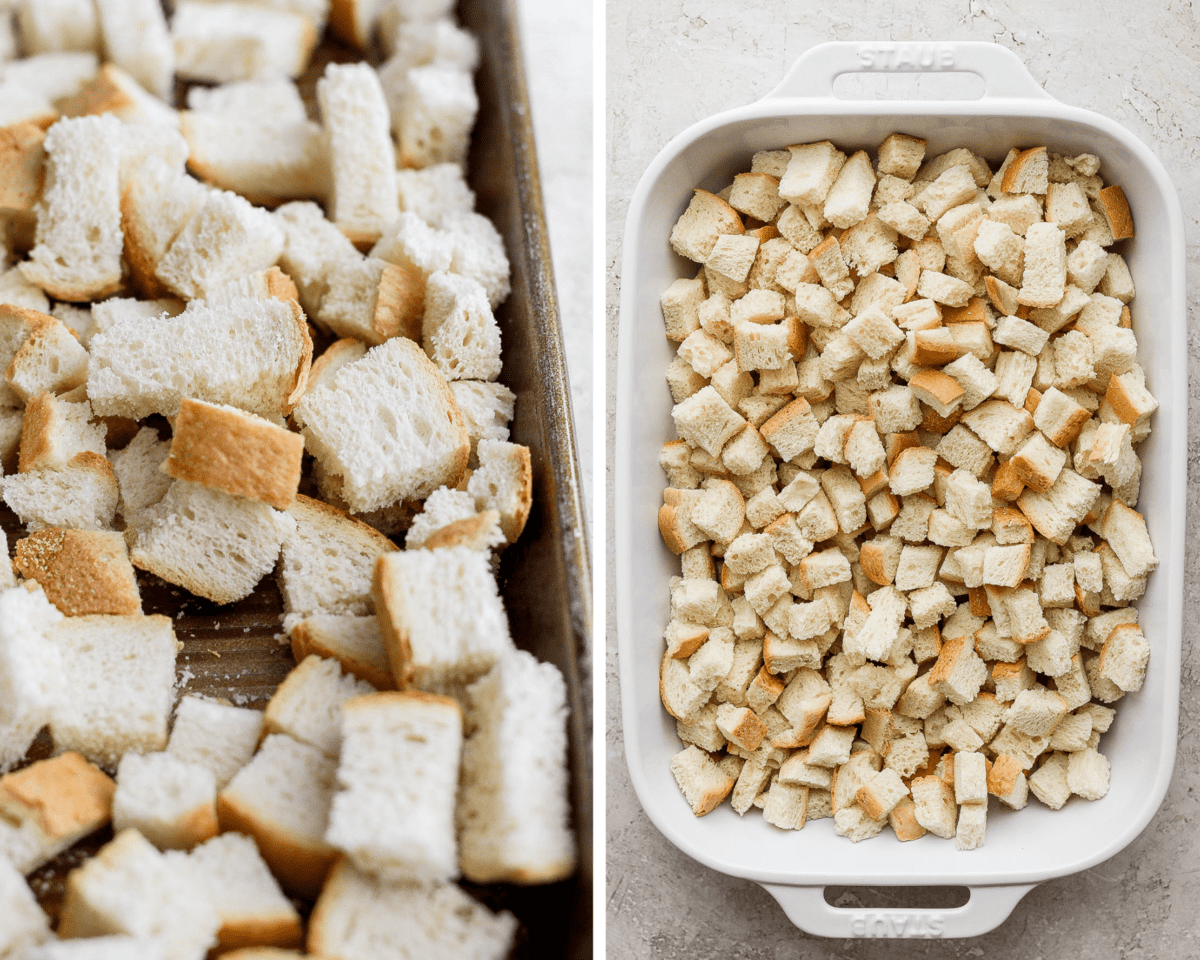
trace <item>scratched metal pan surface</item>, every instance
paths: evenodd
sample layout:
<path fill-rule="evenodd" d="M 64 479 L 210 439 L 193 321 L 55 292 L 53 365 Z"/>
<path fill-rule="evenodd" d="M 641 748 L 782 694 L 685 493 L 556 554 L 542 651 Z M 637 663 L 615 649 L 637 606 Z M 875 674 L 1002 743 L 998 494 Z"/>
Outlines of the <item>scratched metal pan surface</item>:
<path fill-rule="evenodd" d="M 1057 102 L 1039 87 L 1016 56 L 996 44 L 965 43 L 926 45 L 905 67 L 973 72 L 983 78 L 984 96 L 973 101 L 853 101 L 834 97 L 833 80 L 878 63 L 869 44 L 825 43 L 804 54 L 778 88 L 759 102 L 705 120 L 676 137 L 650 165 L 632 199 L 624 239 L 619 344 L 616 456 L 617 620 L 626 755 L 636 793 L 657 828 L 688 855 L 717 871 L 761 882 L 800 928 L 825 936 L 884 935 L 974 936 L 1000 924 L 1023 895 L 1039 881 L 1089 868 L 1120 851 L 1146 827 L 1165 795 L 1176 749 L 1180 670 L 1187 393 L 1183 225 L 1177 195 L 1162 165 L 1140 141 L 1110 119 Z M 1095 153 L 1102 159 L 1101 175 L 1126 191 L 1137 226 L 1137 238 L 1121 242 L 1138 290 L 1132 306 L 1140 362 L 1159 404 L 1152 436 L 1138 449 L 1145 465 L 1138 509 L 1144 514 L 1160 562 L 1138 607 L 1152 653 L 1144 689 L 1118 703 L 1116 721 L 1100 745 L 1113 767 L 1108 796 L 1091 804 L 1075 797 L 1058 813 L 1035 801 L 1018 813 L 991 802 L 985 846 L 967 853 L 933 835 L 902 845 L 890 831 L 858 845 L 835 835 L 831 820 L 816 821 L 797 832 L 778 831 L 755 814 L 740 819 L 726 803 L 704 818 L 693 817 L 669 771 L 670 758 L 683 747 L 657 692 L 662 631 L 669 618 L 669 579 L 680 567 L 661 542 L 656 523 L 665 480 L 657 461 L 661 444 L 675 437 L 664 373 L 675 352 L 663 335 L 659 295 L 675 278 L 694 274 L 694 265 L 671 252 L 667 237 L 696 187 L 719 191 L 761 150 L 829 138 L 843 150 L 874 149 L 893 131 L 928 139 L 928 156 L 965 145 L 997 164 L 1011 147 L 1043 144 L 1062 154 Z M 946 911 L 888 911 L 894 925 L 867 929 L 867 917 L 825 903 L 825 885 L 959 885 L 971 887 L 969 903 Z"/>
<path fill-rule="evenodd" d="M 480 38 L 483 61 L 475 79 L 481 106 L 469 162 L 469 180 L 477 195 L 477 209 L 492 219 L 505 241 L 512 268 L 512 294 L 497 313 L 503 345 L 501 380 L 517 394 L 512 440 L 531 448 L 535 500 L 522 538 L 503 553 L 498 578 L 516 645 L 557 666 L 567 682 L 571 808 L 580 866 L 572 879 L 546 886 L 467 886 L 470 891 L 493 909 L 510 909 L 522 923 L 513 958 L 559 957 L 580 960 L 593 956 L 592 930 L 591 571 L 568 381 L 515 8 L 512 0 L 468 0 L 459 9 L 460 22 Z M 249 598 L 221 607 L 139 571 L 144 612 L 171 615 L 182 647 L 177 660 L 178 692 L 220 697 L 261 709 L 294 664 L 289 647 L 275 639 L 281 628 L 282 603 L 273 575 L 266 578 Z M 66 874 L 112 837 L 106 828 L 32 875 L 30 881 L 44 909 L 57 918 Z M 11 552 L 25 529 L 1 503 L 0 518 Z M 351 52 L 328 44 L 313 63 L 353 58 Z M 51 755 L 50 738 L 44 733 L 30 753 L 30 760 Z M 301 89 L 312 89 L 312 75 L 301 81 Z"/>

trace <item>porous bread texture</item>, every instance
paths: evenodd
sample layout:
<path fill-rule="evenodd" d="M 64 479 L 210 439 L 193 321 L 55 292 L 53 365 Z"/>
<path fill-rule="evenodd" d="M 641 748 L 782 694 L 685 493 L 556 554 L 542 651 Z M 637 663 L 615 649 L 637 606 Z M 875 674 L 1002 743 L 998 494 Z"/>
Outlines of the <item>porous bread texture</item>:
<path fill-rule="evenodd" d="M 288 510 L 295 502 L 301 477 L 303 439 L 282 427 L 234 407 L 184 397 L 174 422 L 170 452 L 161 469 L 171 477 L 196 483 L 233 495 L 263 502 L 280 510 Z"/>
<path fill-rule="evenodd" d="M 391 113 L 391 127 L 397 141 L 399 163 L 406 167 L 422 168 L 441 163 L 465 164 L 472 131 L 479 105 L 471 73 L 454 65 L 436 63 L 409 68 L 402 75 L 380 72 L 380 79 L 390 81 L 385 89 Z"/>
<path fill-rule="evenodd" d="M 284 734 L 321 750 L 327 756 L 336 761 L 341 749 L 342 711 L 343 704 L 354 697 L 374 692 L 372 685 L 351 675 L 343 675 L 339 661 L 307 655 L 287 676 L 272 695 L 263 716 L 264 727 L 268 734 Z"/>
<path fill-rule="evenodd" d="M 392 675 L 377 616 L 363 616 L 316 614 L 302 619 L 291 630 L 291 646 L 294 659 L 299 662 L 310 655 L 337 660 L 345 671 L 381 690 L 395 689 L 395 680 Z"/>
<path fill-rule="evenodd" d="M 142 613 L 140 593 L 124 537 L 118 532 L 84 531 L 52 527 L 35 532 L 17 542 L 15 548 L 14 569 L 27 579 L 37 581 L 50 601 L 67 616 L 94 614 L 130 615 Z"/>
<path fill-rule="evenodd" d="M 278 578 L 286 616 L 294 621 L 313 614 L 345 614 L 364 615 L 372 612 L 371 580 L 377 557 L 397 549 L 389 539 L 368 525 L 327 504 L 299 495 L 288 512 L 295 521 L 295 529 L 283 543 Z"/>
<path fill-rule="evenodd" d="M 468 31 L 458 26 L 453 16 L 453 5 L 445 0 L 432 0 L 418 5 L 385 4 L 380 11 L 377 24 L 378 40 L 390 62 L 400 61 L 408 65 L 439 62 L 453 64 L 465 70 L 474 71 L 479 65 L 479 41 Z"/>
<path fill-rule="evenodd" d="M 51 719 L 64 685 L 62 657 L 57 646 L 47 638 L 47 633 L 64 619 L 63 614 L 47 600 L 41 590 L 15 586 L 0 592 L 0 772 L 6 771 L 23 758 L 38 733 Z"/>
<path fill-rule="evenodd" d="M 122 831 L 95 856 L 68 875 L 58 934 L 65 939 L 121 934 L 156 938 L 161 942 L 163 960 L 198 960 L 215 941 L 220 920 L 192 879 L 150 844 L 136 829 Z"/>
<path fill-rule="evenodd" d="M 369 511 L 402 500 L 423 498 L 441 485 L 456 486 L 468 461 L 469 440 L 465 424 L 444 378 L 416 344 L 403 338 L 394 338 L 369 350 L 363 358 L 340 368 L 330 385 L 303 397 L 293 413 L 303 430 L 307 446 L 328 471 L 342 477 L 342 496 L 354 512 Z"/>
<path fill-rule="evenodd" d="M 118 510 L 125 521 L 127 529 L 137 529 L 141 512 L 159 502 L 171 486 L 172 478 L 160 469 L 170 453 L 170 443 L 159 439 L 159 433 L 152 427 L 142 427 L 125 448 L 111 452 L 109 456 L 119 488 Z"/>
<path fill-rule="evenodd" d="M 96 0 L 96 9 L 106 58 L 123 68 L 145 89 L 168 103 L 174 100 L 175 54 L 162 6 L 154 0 Z"/>
<path fill-rule="evenodd" d="M 317 85 L 317 96 L 327 133 L 332 176 L 329 203 L 332 220 L 345 235 L 355 243 L 374 243 L 400 212 L 395 176 L 395 152 L 391 142 L 388 106 L 376 72 L 366 63 L 344 65 L 330 64 Z"/>
<path fill-rule="evenodd" d="M 475 208 L 475 194 L 466 182 L 462 167 L 456 163 L 440 163 L 431 165 L 419 170 L 403 169 L 397 171 L 396 176 L 400 207 L 403 212 L 412 212 L 432 227 L 439 227 L 447 214 L 472 212 Z"/>
<path fill-rule="evenodd" d="M 222 832 L 240 832 L 252 836 L 273 874 L 287 893 L 311 899 L 315 897 L 335 860 L 337 852 L 324 840 L 333 791 L 337 764 L 317 749 L 284 735 L 266 736 L 257 754 L 218 795 L 218 816 Z"/>
<path fill-rule="evenodd" d="M 32 532 L 51 526 L 90 530 L 102 530 L 110 527 L 115 513 L 118 496 L 117 481 L 112 467 L 104 457 L 91 452 L 76 454 L 62 469 L 37 471 L 0 478 L 4 501 Z"/>
<path fill-rule="evenodd" d="M 348 238 L 326 218 L 320 206 L 311 202 L 291 202 L 280 207 L 272 214 L 284 233 L 284 245 L 279 260 L 280 266 L 295 283 L 299 292 L 301 305 L 309 316 L 318 317 L 322 301 L 328 289 L 331 272 L 340 268 L 343 263 L 356 261 L 361 256 Z"/>
<path fill-rule="evenodd" d="M 0 366 L 4 367 L 3 380 L 0 384 L 0 405 L 18 406 L 45 392 L 58 393 L 67 392 L 86 380 L 88 365 L 88 353 L 62 322 L 44 312 L 12 303 L 1 303 L 0 308 Z"/>
<path fill-rule="evenodd" d="M 467 545 L 474 549 L 489 550 L 505 544 L 507 540 L 500 527 L 499 511 L 486 509 L 479 512 L 474 496 L 468 492 L 442 487 L 432 493 L 424 502 L 422 512 L 415 517 L 406 535 L 405 549 L 424 547 L 431 549 L 448 546 Z"/>
<path fill-rule="evenodd" d="M 350 700 L 343 705 L 341 754 L 337 774 L 338 791 L 334 794 L 326 840 L 345 853 L 356 867 L 384 881 L 449 881 L 459 876 L 454 818 L 462 747 L 463 711 L 454 699 L 415 691 L 374 693 Z"/>
<path fill-rule="evenodd" d="M 1157 561 L 1137 503 L 1141 464 L 1135 449 L 1156 406 L 1135 359 L 1133 284 L 1112 238 L 1132 233 L 1116 186 L 1104 187 L 1097 158 L 1063 159 L 1041 147 L 1011 151 L 999 173 L 966 148 L 922 160 L 925 144 L 894 135 L 880 147 L 878 172 L 863 151 L 849 158 L 828 141 L 761 153 L 721 196 L 773 224 L 747 237 L 720 197 L 698 191 L 671 233 L 675 251 L 707 266 L 675 280 L 661 297 L 666 337 L 679 346 L 667 374 L 677 434 L 659 456 L 668 481 L 658 522 L 666 549 L 681 556 L 683 578 L 673 578 L 659 694 L 686 747 L 670 763 L 683 798 L 696 817 L 708 814 L 731 793 L 739 816 L 758 805 L 771 825 L 798 830 L 812 814 L 797 792 L 828 787 L 835 832 L 857 842 L 890 826 L 902 842 L 929 832 L 972 850 L 986 841 L 986 772 L 999 771 L 993 793 L 1017 810 L 1030 790 L 1057 810 L 1073 792 L 1094 800 L 1107 793 L 1109 774 L 1091 712 L 1143 687 L 1152 643 L 1130 619 Z M 713 269 L 739 241 L 750 255 L 738 264 L 739 283 Z M 757 204 L 775 176 L 784 211 Z M 793 782 L 797 769 L 825 771 L 825 783 Z M 731 490 L 740 510 L 716 510 L 717 491 Z M 1086 201 L 1109 189 L 1110 212 Z M 775 353 L 760 347 L 776 335 Z"/>
<path fill-rule="evenodd" d="M 283 76 L 295 77 L 303 72 L 318 38 L 316 30 L 307 17 L 286 10 L 242 3 L 215 3 L 182 1 L 176 5 L 171 25 L 177 75 L 186 79 L 221 83 Z"/>
<path fill-rule="evenodd" d="M 471 445 L 471 465 L 477 465 L 476 451 L 479 440 L 484 439 L 505 441 L 509 439 L 509 424 L 513 418 L 516 396 L 510 389 L 503 384 L 492 382 L 455 380 L 450 382 L 450 390 L 464 419 Z"/>
<path fill-rule="evenodd" d="M 487 292 L 476 281 L 464 276 L 439 271 L 429 276 L 426 286 L 424 311 L 421 330 L 421 340 L 426 352 L 447 380 L 494 380 L 501 371 L 501 352 L 500 331 L 488 302 Z"/>
<path fill-rule="evenodd" d="M 473 211 L 457 211 L 443 215 L 441 228 L 450 234 L 454 245 L 450 272 L 475 280 L 487 292 L 489 304 L 495 311 L 510 293 L 510 268 L 504 241 L 496 227 L 489 218 Z"/>
<path fill-rule="evenodd" d="M 213 838 L 191 850 L 187 855 L 169 854 L 167 858 L 189 876 L 219 916 L 221 924 L 217 937 L 219 949 L 226 950 L 263 945 L 282 947 L 300 946 L 302 941 L 302 921 L 294 905 L 283 893 L 260 854 L 253 838 L 239 833 L 227 833 Z"/>
<path fill-rule="evenodd" d="M 176 480 L 161 500 L 140 514 L 135 545 L 129 554 L 134 565 L 218 603 L 232 603 L 249 595 L 260 580 L 275 567 L 283 541 L 295 531 L 295 522 L 288 513 L 278 511 L 261 502 L 238 497 L 182 480 Z"/>
<path fill-rule="evenodd" d="M 190 88 L 187 94 L 187 109 L 193 113 L 209 113 L 230 117 L 253 119 L 265 123 L 293 123 L 305 120 L 307 115 L 303 100 L 295 83 L 284 76 L 258 80 L 236 81 L 211 87 L 198 85 Z"/>
<path fill-rule="evenodd" d="M 133 287 L 145 298 L 162 298 L 169 292 L 166 284 L 156 276 L 157 267 L 179 234 L 204 204 L 210 192 L 204 186 L 161 158 L 152 156 L 139 169 L 136 176 L 126 186 L 120 198 L 121 221 L 124 237 L 124 255 Z"/>
<path fill-rule="evenodd" d="M 390 960 L 454 960 L 465 956 L 483 960 L 502 960 L 510 954 L 519 922 L 510 912 L 493 913 L 453 883 L 385 883 L 357 870 L 348 860 L 342 860 L 334 869 L 312 912 L 306 946 L 312 955 L 361 959 L 378 956 L 383 943 Z"/>
<path fill-rule="evenodd" d="M 178 645 L 170 618 L 161 615 L 141 616 L 88 615 L 67 618 L 51 627 L 47 635 L 59 653 L 63 676 L 60 697 L 51 714 L 50 730 L 58 750 L 74 750 L 101 766 L 113 770 L 126 751 L 155 752 L 166 747 L 168 718 L 174 701 L 175 663 Z"/>
<path fill-rule="evenodd" d="M 322 128 L 304 117 L 291 121 L 210 111 L 184 111 L 180 118 L 181 131 L 189 146 L 188 167 L 196 176 L 217 188 L 235 192 L 255 204 L 273 206 L 289 201 L 320 199 L 328 193 L 328 163 L 327 146 Z"/>
<path fill-rule="evenodd" d="M 48 130 L 44 144 L 47 156 L 45 188 L 37 207 L 35 246 L 21 268 L 24 277 L 55 298 L 75 302 L 98 299 L 116 292 L 121 284 L 123 235 L 121 229 L 119 173 L 121 157 L 122 123 L 113 116 L 62 119 Z"/>
<path fill-rule="evenodd" d="M 123 323 L 93 338 L 88 378 L 88 396 L 97 415 L 140 419 L 153 413 L 175 416 L 185 395 L 213 403 L 235 405 L 265 418 L 289 412 L 304 390 L 311 361 L 312 344 L 299 306 L 292 301 L 242 299 L 215 306 L 195 301 L 180 315 L 155 321 Z"/>
<path fill-rule="evenodd" d="M 195 214 L 184 224 L 157 263 L 154 276 L 169 290 L 188 300 L 203 298 L 206 294 L 241 276 L 273 266 L 279 259 L 284 243 L 283 232 L 268 212 L 254 206 L 244 198 L 227 190 L 210 192 Z"/>
<path fill-rule="evenodd" d="M 465 546 L 434 550 L 401 551 L 380 557 L 375 568 L 372 593 L 393 673 L 400 690 L 410 686 L 436 693 L 452 692 L 472 682 L 490 670 L 500 656 L 512 649 L 507 617 L 486 555 Z"/>
<path fill-rule="evenodd" d="M 509 543 L 516 542 L 526 524 L 532 504 L 532 467 L 529 447 L 498 440 L 480 440 L 477 449 L 479 466 L 472 474 L 467 486 L 467 492 L 474 497 L 477 510 L 495 509 L 499 514 L 501 527 Z"/>
<path fill-rule="evenodd" d="M 106 452 L 106 432 L 103 425 L 91 423 L 92 407 L 86 402 L 68 402 L 48 393 L 43 393 L 31 399 L 26 405 L 21 434 L 18 468 L 20 472 L 42 469 L 56 469 L 65 466 L 76 454 L 87 451 L 103 456 Z"/>
<path fill-rule="evenodd" d="M 459 861 L 464 876 L 473 882 L 548 883 L 570 876 L 575 864 L 575 844 L 568 822 L 566 750 L 566 690 L 561 674 L 551 663 L 540 663 L 526 651 L 515 651 L 502 658 L 490 672 L 468 688 L 468 715 L 474 730 L 463 747 L 461 782 L 457 814 L 460 850 Z"/>
<path fill-rule="evenodd" d="M 122 758 L 117 770 L 117 785 L 112 804 L 113 830 L 118 833 L 129 828 L 136 829 L 160 850 L 189 849 L 215 836 L 218 831 L 216 812 L 216 785 L 214 776 L 209 768 L 184 762 L 166 752 L 141 754 L 130 751 Z"/>
<path fill-rule="evenodd" d="M 262 711 L 219 703 L 193 696 L 183 696 L 178 704 L 166 752 L 183 763 L 204 767 L 212 772 L 218 790 L 223 789 L 240 769 L 249 763 L 262 736 L 264 717 Z"/>

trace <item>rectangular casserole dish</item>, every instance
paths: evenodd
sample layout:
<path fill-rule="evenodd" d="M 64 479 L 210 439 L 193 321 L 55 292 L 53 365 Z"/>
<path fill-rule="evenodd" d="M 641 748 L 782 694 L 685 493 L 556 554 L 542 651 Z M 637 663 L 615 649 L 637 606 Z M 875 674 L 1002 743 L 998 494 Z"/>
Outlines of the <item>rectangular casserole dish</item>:
<path fill-rule="evenodd" d="M 517 394 L 511 440 L 531 447 L 534 492 L 531 513 L 522 537 L 502 554 L 499 581 L 515 643 L 562 670 L 567 686 L 571 818 L 580 864 L 575 876 L 558 884 L 530 887 L 496 885 L 469 889 L 492 909 L 510 909 L 522 922 L 513 958 L 556 957 L 580 960 L 593 956 L 592 929 L 591 570 L 569 388 L 515 4 L 512 0 L 464 0 L 458 9 L 459 21 L 481 40 L 481 64 L 475 78 L 480 105 L 468 166 L 468 179 L 477 197 L 476 209 L 491 219 L 504 239 L 511 266 L 512 293 L 497 312 L 503 343 L 501 380 Z M 280 643 L 282 602 L 273 576 L 268 576 L 246 600 L 223 608 L 139 571 L 144 612 L 171 615 L 182 647 L 177 658 L 178 693 L 228 698 L 238 704 L 262 708 L 294 664 L 287 642 Z M 31 875 L 31 883 L 43 907 L 57 919 L 66 874 L 112 837 L 106 828 Z M 7 534 L 10 552 L 26 530 L 1 502 L 0 525 Z M 351 51 L 330 46 L 313 59 L 319 70 L 328 59 L 347 60 Z M 44 734 L 30 752 L 33 759 L 49 756 L 52 744 Z M 300 82 L 305 90 L 316 80 L 311 76 Z"/>
<path fill-rule="evenodd" d="M 779 86 L 761 101 L 705 120 L 676 137 L 652 163 L 633 194 L 624 239 L 618 361 L 615 486 L 618 642 L 626 756 L 636 794 L 652 821 L 680 850 L 714 870 L 760 882 L 804 931 L 829 936 L 973 936 L 998 926 L 1033 884 L 1094 866 L 1124 848 L 1147 826 L 1166 793 L 1175 756 L 1179 692 L 1186 459 L 1185 241 L 1179 202 L 1165 170 L 1144 144 L 1108 118 L 1056 102 L 1042 90 L 1011 51 L 985 42 L 925 44 L 826 43 L 803 54 Z M 656 519 L 666 481 L 657 459 L 663 443 L 675 437 L 664 373 L 675 351 L 664 335 L 658 297 L 675 278 L 694 275 L 696 266 L 671 252 L 668 235 L 697 187 L 719 192 L 760 150 L 830 138 L 842 150 L 874 149 L 893 131 L 928 139 L 927 157 L 964 145 L 998 163 L 1010 147 L 1041 145 L 1070 156 L 1086 151 L 1100 156 L 1105 183 L 1122 185 L 1133 212 L 1138 234 L 1120 245 L 1137 285 L 1132 312 L 1147 384 L 1160 402 L 1150 438 L 1138 449 L 1145 467 L 1138 509 L 1144 514 L 1160 562 L 1138 607 L 1152 653 L 1144 688 L 1118 703 L 1116 720 L 1099 747 L 1113 765 L 1109 795 L 1093 804 L 1075 798 L 1057 813 L 1035 801 L 1018 813 L 991 803 L 985 847 L 968 853 L 931 835 L 903 846 L 890 831 L 859 845 L 834 835 L 831 821 L 817 821 L 798 832 L 778 831 L 753 813 L 741 820 L 726 803 L 704 818 L 693 817 L 669 771 L 670 758 L 683 747 L 658 696 L 662 632 L 669 618 L 669 578 L 679 573 L 678 561 L 661 543 Z M 985 92 L 979 101 L 838 101 L 832 91 L 836 76 L 865 70 L 970 72 L 982 77 Z M 892 910 L 876 914 L 835 909 L 823 900 L 822 887 L 830 885 L 968 885 L 972 897 L 964 907 L 939 912 Z"/>

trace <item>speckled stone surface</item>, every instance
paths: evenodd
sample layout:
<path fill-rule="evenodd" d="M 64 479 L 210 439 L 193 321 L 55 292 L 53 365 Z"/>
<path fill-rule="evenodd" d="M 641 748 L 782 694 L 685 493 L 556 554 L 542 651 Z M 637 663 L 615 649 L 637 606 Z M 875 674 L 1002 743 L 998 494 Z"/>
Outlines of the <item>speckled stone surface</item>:
<path fill-rule="evenodd" d="M 1152 148 L 1168 170 L 1180 195 L 1187 233 L 1189 277 L 1196 279 L 1200 245 L 1200 3 L 1174 2 L 971 2 L 907 4 L 845 0 L 837 4 L 805 4 L 758 0 L 609 0 L 607 7 L 607 410 L 615 411 L 616 331 L 621 241 L 628 201 L 643 170 L 670 138 L 700 118 L 756 100 L 773 88 L 802 51 L 824 40 L 985 40 L 998 42 L 1019 54 L 1039 83 L 1056 98 L 1115 119 Z M 1197 550 L 1189 546 L 1185 572 L 1184 640 L 1178 756 L 1167 798 L 1146 830 L 1123 852 L 1086 872 L 1043 883 L 1026 896 L 1000 928 L 975 939 L 902 942 L 824 940 L 801 933 L 760 886 L 713 872 L 678 852 L 648 821 L 634 795 L 623 755 L 617 670 L 610 492 L 608 509 L 607 764 L 607 953 L 609 957 L 765 960 L 772 958 L 974 957 L 1015 958 L 1179 958 L 1200 956 L 1200 654 L 1188 637 L 1200 623 L 1200 571 Z M 1200 534 L 1200 419 L 1196 416 L 1200 377 L 1200 294 L 1188 290 L 1190 395 L 1188 543 Z M 611 469 L 614 450 L 609 436 L 606 457 Z"/>

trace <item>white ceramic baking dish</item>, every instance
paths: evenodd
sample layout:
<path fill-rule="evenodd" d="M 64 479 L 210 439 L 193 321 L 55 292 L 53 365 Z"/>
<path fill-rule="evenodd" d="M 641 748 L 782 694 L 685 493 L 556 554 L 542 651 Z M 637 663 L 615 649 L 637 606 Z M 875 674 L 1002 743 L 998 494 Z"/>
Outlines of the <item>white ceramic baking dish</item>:
<path fill-rule="evenodd" d="M 1145 145 L 1107 117 L 1062 104 L 1045 94 L 1013 53 L 993 44 L 965 42 L 926 44 L 827 43 L 801 56 L 782 83 L 763 100 L 700 122 L 675 138 L 650 165 L 632 199 L 624 240 L 619 338 L 615 491 L 616 507 L 617 621 L 626 756 L 636 793 L 653 823 L 678 848 L 713 870 L 761 882 L 802 930 L 826 936 L 973 936 L 998 926 L 1036 883 L 1091 867 L 1120 851 L 1146 827 L 1166 793 L 1176 750 L 1179 689 L 1186 461 L 1185 237 L 1178 199 L 1164 168 Z M 1133 212 L 1138 235 L 1121 246 L 1137 285 L 1132 312 L 1148 385 L 1160 402 L 1152 435 L 1139 449 L 1144 465 L 1140 503 L 1160 562 L 1139 609 L 1153 652 L 1143 691 L 1125 698 L 1100 748 L 1112 763 L 1112 786 L 1106 798 L 1090 803 L 1075 797 L 1056 813 L 1034 800 L 1019 814 L 991 802 L 985 847 L 966 853 L 933 836 L 901 845 L 890 831 L 857 845 L 835 835 L 830 820 L 816 821 L 796 833 L 777 830 L 753 812 L 741 820 L 726 803 L 705 818 L 693 818 L 669 771 L 669 760 L 682 747 L 658 697 L 658 672 L 669 609 L 668 579 L 679 572 L 678 560 L 663 547 L 655 524 L 665 480 L 656 460 L 662 443 L 675 437 L 664 373 L 675 349 L 664 337 L 658 296 L 676 277 L 694 275 L 695 265 L 671 253 L 667 236 L 697 187 L 720 191 L 758 150 L 830 138 L 844 150 L 873 149 L 896 130 L 928 139 L 928 156 L 966 145 L 997 163 L 1012 146 L 1044 145 L 1067 156 L 1089 151 L 1101 156 L 1104 181 L 1122 185 Z M 853 101 L 834 98 L 833 81 L 842 74 L 871 70 L 970 72 L 982 78 L 986 92 L 974 101 Z M 946 911 L 836 909 L 825 902 L 822 887 L 829 885 L 963 885 L 971 890 L 967 905 Z"/>

